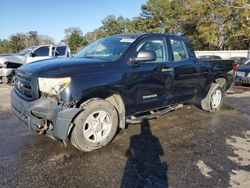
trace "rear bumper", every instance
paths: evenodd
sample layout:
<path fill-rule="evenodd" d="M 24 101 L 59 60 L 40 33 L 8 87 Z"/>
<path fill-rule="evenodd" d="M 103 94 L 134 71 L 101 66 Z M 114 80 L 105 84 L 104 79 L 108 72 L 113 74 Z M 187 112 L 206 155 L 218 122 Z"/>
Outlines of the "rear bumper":
<path fill-rule="evenodd" d="M 44 125 L 44 121 L 48 121 L 51 125 L 50 129 L 47 130 L 45 134 L 49 135 L 61 140 L 65 140 L 68 138 L 68 134 L 71 123 L 74 118 L 81 110 L 77 108 L 71 108 L 65 107 L 61 105 L 58 105 L 57 101 L 47 98 L 40 98 L 37 100 L 30 102 L 23 100 L 16 92 L 14 88 L 11 93 L 11 107 L 12 111 L 22 124 L 26 126 L 30 130 L 36 132 L 40 127 Z"/>

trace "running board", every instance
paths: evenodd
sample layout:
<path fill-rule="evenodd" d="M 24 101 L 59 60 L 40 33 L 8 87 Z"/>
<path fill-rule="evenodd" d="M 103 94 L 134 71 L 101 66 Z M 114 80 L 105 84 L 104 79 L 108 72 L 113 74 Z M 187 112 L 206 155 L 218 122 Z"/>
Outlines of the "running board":
<path fill-rule="evenodd" d="M 150 114 L 148 115 L 135 116 L 131 116 L 126 118 L 126 123 L 133 124 L 141 123 L 146 120 L 155 119 L 156 119 L 165 114 L 171 111 L 177 110 L 178 109 L 184 106 L 182 105 L 184 104 L 177 104 L 179 105 L 164 108 L 164 109 L 156 111 L 150 111 Z"/>

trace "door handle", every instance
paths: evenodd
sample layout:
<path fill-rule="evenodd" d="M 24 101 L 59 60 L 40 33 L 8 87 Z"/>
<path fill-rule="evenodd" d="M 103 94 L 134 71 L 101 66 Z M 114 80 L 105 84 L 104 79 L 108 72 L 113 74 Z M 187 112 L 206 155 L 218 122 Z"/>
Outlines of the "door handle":
<path fill-rule="evenodd" d="M 162 67 L 161 72 L 173 72 L 173 68 L 163 68 Z"/>

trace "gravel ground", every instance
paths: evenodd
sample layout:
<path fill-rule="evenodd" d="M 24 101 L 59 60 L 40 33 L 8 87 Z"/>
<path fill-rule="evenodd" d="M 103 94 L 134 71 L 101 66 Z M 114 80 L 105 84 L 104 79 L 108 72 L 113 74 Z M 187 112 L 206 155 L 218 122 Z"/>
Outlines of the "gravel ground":
<path fill-rule="evenodd" d="M 207 113 L 191 105 L 186 105 L 182 108 L 167 114 L 155 120 L 146 121 L 141 124 L 129 125 L 127 129 L 118 133 L 114 140 L 107 146 L 101 149 L 87 153 L 80 152 L 70 145 L 64 148 L 62 143 L 29 132 L 22 126 L 18 122 L 11 113 L 9 109 L 10 100 L 9 96 L 10 86 L 0 85 L 0 187 L 100 187 L 120 187 L 124 188 L 135 187 L 196 187 L 243 187 L 250 188 L 250 91 L 235 89 L 229 92 L 225 99 L 222 109 L 216 113 Z"/>

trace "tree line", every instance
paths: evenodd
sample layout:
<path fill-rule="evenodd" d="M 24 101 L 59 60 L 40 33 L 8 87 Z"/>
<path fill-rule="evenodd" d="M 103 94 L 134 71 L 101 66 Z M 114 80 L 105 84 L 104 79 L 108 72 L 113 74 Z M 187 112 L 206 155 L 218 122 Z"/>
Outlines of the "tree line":
<path fill-rule="evenodd" d="M 65 36 L 61 42 L 68 44 L 71 49 L 72 53 L 76 53 L 81 48 L 91 42 L 100 38 L 107 36 L 124 33 L 163 32 L 173 34 L 180 34 L 188 38 L 191 42 L 195 50 L 224 50 L 228 49 L 233 50 L 238 50 L 249 49 L 250 45 L 250 0 L 148 0 L 147 3 L 141 6 L 141 11 L 140 15 L 132 19 L 128 19 L 121 16 L 117 17 L 110 15 L 103 20 L 101 26 L 93 31 L 83 34 L 80 28 L 72 27 L 64 30 Z M 30 33 L 22 39 L 21 34 L 12 35 L 8 41 L 0 41 L 0 53 L 7 52 L 14 52 L 22 47 L 35 43 L 45 42 L 38 37 L 39 40 Z"/>
<path fill-rule="evenodd" d="M 36 45 L 45 44 L 54 44 L 54 40 L 50 37 L 43 35 L 39 35 L 37 31 L 31 31 L 26 34 L 20 33 L 19 33 L 11 35 L 8 40 L 6 39 L 0 40 L 0 53 L 16 53 L 20 51 L 25 48 Z"/>

